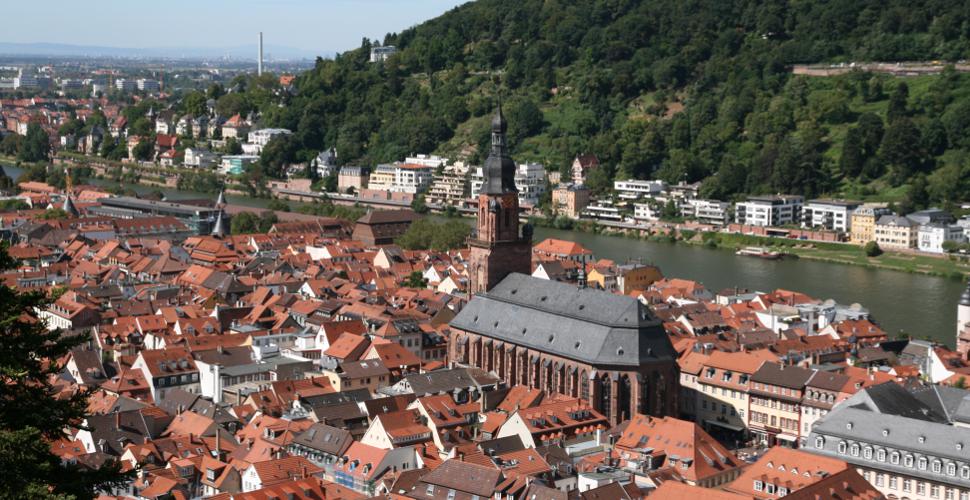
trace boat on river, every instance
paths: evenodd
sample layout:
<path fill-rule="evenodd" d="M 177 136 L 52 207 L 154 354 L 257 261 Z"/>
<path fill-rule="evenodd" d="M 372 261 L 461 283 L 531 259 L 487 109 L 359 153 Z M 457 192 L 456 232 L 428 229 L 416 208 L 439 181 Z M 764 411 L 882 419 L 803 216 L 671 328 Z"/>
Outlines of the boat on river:
<path fill-rule="evenodd" d="M 779 252 L 769 250 L 763 247 L 745 247 L 736 251 L 736 255 L 745 256 L 756 257 L 771 260 L 775 260 L 780 258 L 784 255 Z"/>

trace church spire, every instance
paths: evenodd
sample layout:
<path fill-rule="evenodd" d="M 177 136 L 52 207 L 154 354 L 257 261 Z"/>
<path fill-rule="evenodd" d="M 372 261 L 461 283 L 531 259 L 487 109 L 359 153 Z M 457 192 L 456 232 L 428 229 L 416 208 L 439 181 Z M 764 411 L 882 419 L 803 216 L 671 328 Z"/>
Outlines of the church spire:
<path fill-rule="evenodd" d="M 223 216 L 223 212 L 220 208 L 220 211 L 218 212 L 216 221 L 211 232 L 211 236 L 222 239 L 227 233 Z"/>
<path fill-rule="evenodd" d="M 483 175 L 484 181 L 481 193 L 488 194 L 516 193 L 517 189 L 514 181 L 516 165 L 508 153 L 506 134 L 507 130 L 507 123 L 502 112 L 501 103 L 499 102 L 494 116 L 491 123 L 491 146 L 490 153 L 483 167 Z"/>

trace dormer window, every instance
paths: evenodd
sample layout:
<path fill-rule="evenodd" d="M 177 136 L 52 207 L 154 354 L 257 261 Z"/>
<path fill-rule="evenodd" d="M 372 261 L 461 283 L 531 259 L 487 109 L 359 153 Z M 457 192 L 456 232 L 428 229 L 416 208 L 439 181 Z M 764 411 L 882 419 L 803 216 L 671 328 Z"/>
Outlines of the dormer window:
<path fill-rule="evenodd" d="M 817 436 L 815 440 L 815 447 L 818 449 L 822 449 L 824 446 L 824 437 L 820 436 Z"/>

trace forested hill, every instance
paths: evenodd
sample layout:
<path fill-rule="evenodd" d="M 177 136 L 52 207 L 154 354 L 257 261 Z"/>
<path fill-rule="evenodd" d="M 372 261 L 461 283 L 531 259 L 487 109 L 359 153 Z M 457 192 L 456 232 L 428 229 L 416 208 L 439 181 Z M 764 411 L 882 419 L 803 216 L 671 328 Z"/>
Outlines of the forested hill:
<path fill-rule="evenodd" d="M 391 161 L 419 151 L 466 155 L 478 162 L 496 93 L 501 93 L 510 123 L 510 140 L 517 160 L 536 160 L 560 168 L 579 152 L 594 152 L 608 168 L 590 182 L 601 189 L 614 177 L 660 177 L 669 181 L 706 179 L 705 194 L 726 199 L 741 193 L 788 192 L 810 195 L 904 195 L 909 184 L 915 184 L 912 203 L 970 198 L 970 75 L 951 73 L 907 79 L 861 73 L 829 78 L 792 77 L 789 69 L 793 63 L 872 61 L 960 60 L 970 57 L 970 0 L 643 0 L 477 0 L 404 32 L 373 42 L 364 39 L 361 48 L 319 63 L 296 80 L 297 93 L 282 106 L 258 97 L 266 80 L 251 82 L 249 92 L 235 96 L 234 108 L 261 107 L 263 124 L 296 130 L 289 152 L 303 158 L 335 144 L 342 163 Z M 400 52 L 384 64 L 368 63 L 370 44 L 399 46 Z"/>

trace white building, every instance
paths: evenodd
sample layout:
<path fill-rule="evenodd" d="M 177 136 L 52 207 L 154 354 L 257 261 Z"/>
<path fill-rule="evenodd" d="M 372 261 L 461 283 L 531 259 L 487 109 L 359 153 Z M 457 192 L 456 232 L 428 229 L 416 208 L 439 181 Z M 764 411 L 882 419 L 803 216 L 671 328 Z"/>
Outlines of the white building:
<path fill-rule="evenodd" d="M 119 90 L 125 92 L 131 92 L 137 89 L 137 83 L 135 80 L 123 79 L 119 79 L 115 81 L 115 87 Z"/>
<path fill-rule="evenodd" d="M 220 156 L 208 150 L 200 148 L 187 148 L 184 153 L 184 158 L 183 162 L 185 166 L 200 168 L 209 168 L 220 162 Z"/>
<path fill-rule="evenodd" d="M 372 47 L 370 54 L 370 63 L 379 62 L 384 62 L 391 56 L 397 52 L 397 48 L 394 46 L 380 46 L 376 47 Z"/>
<path fill-rule="evenodd" d="M 434 175 L 433 182 L 428 191 L 427 200 L 430 203 L 446 205 L 458 206 L 462 204 L 465 197 L 466 189 L 468 182 L 467 176 L 469 168 L 464 162 L 456 162 L 454 165 L 446 166 L 440 174 Z"/>
<path fill-rule="evenodd" d="M 14 89 L 36 89 L 40 87 L 40 83 L 37 77 L 32 75 L 26 75 L 22 73 L 20 75 L 14 78 Z"/>
<path fill-rule="evenodd" d="M 650 203 L 634 203 L 634 218 L 638 221 L 655 221 L 659 219 L 659 213 Z"/>
<path fill-rule="evenodd" d="M 450 159 L 434 155 L 419 154 L 411 157 L 406 157 L 404 161 L 405 164 L 419 165 L 427 167 L 436 168 L 449 164 L 449 160 Z"/>
<path fill-rule="evenodd" d="M 433 179 L 434 167 L 415 164 L 396 163 L 378 165 L 370 176 L 368 189 L 414 194 L 425 191 L 430 185 Z"/>
<path fill-rule="evenodd" d="M 518 193 L 519 205 L 525 205 L 534 206 L 538 204 L 540 199 L 547 189 L 546 172 L 542 164 L 534 163 L 516 164 L 516 170 L 514 179 Z M 483 172 L 481 167 L 476 167 L 475 171 L 472 177 L 471 196 L 476 198 L 481 190 L 484 180 Z"/>
<path fill-rule="evenodd" d="M 335 175 L 339 172 L 339 168 L 337 164 L 337 153 L 335 148 L 331 148 L 327 150 L 320 152 L 314 160 L 314 164 L 316 171 L 318 177 L 322 179 L 330 176 Z"/>
<path fill-rule="evenodd" d="M 686 199 L 681 206 L 681 214 L 685 217 L 694 219 L 701 223 L 725 226 L 730 222 L 729 203 L 716 200 L 698 199 Z"/>
<path fill-rule="evenodd" d="M 138 79 L 137 82 L 137 88 L 142 91 L 149 92 L 158 92 L 160 89 L 160 84 L 157 80 L 149 79 Z"/>
<path fill-rule="evenodd" d="M 616 222 L 621 222 L 623 217 L 618 208 L 611 203 L 613 202 L 606 200 L 600 200 L 587 206 L 582 212 L 582 216 L 595 219 Z"/>
<path fill-rule="evenodd" d="M 854 210 L 860 206 L 861 202 L 823 199 L 815 199 L 807 202 L 803 208 L 802 227 L 817 228 L 845 233 L 849 232 L 851 228 L 851 217 Z"/>
<path fill-rule="evenodd" d="M 274 138 L 281 135 L 288 135 L 292 133 L 290 130 L 281 128 L 266 128 L 249 132 L 248 137 L 248 142 L 242 145 L 244 153 L 250 155 L 259 155 L 264 147 Z"/>
<path fill-rule="evenodd" d="M 947 241 L 951 241 L 959 243 L 965 242 L 967 239 L 964 228 L 962 226 L 955 224 L 932 223 L 921 225 L 918 230 L 917 247 L 920 251 L 934 253 L 944 253 L 943 244 Z"/>
<path fill-rule="evenodd" d="M 642 198 L 651 198 L 661 194 L 666 190 L 666 185 L 663 181 L 657 180 L 641 180 L 629 179 L 621 181 L 614 181 L 614 190 L 620 199 L 635 200 Z"/>
<path fill-rule="evenodd" d="M 749 197 L 746 202 L 738 202 L 735 206 L 735 223 L 757 226 L 780 226 L 801 223 L 801 215 L 804 197 L 787 195 L 776 195 L 774 196 L 763 196 Z"/>
<path fill-rule="evenodd" d="M 231 175 L 243 174 L 246 166 L 258 161 L 260 157 L 253 155 L 226 155 L 222 157 L 219 169 L 220 173 Z"/>

